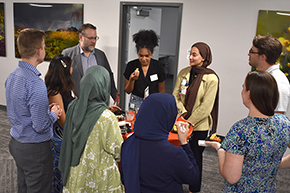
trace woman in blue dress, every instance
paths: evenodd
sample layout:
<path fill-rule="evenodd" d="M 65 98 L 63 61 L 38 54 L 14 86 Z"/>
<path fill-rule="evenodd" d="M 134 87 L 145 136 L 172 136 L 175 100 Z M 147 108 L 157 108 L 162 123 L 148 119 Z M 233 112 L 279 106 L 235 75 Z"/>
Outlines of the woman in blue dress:
<path fill-rule="evenodd" d="M 57 103 L 64 110 L 62 114 L 59 119 L 55 123 L 53 129 L 52 147 L 54 167 L 53 172 L 54 173 L 53 178 L 52 190 L 51 192 L 55 193 L 62 192 L 62 180 L 61 173 L 58 168 L 58 166 L 61 144 L 62 144 L 63 128 L 64 123 L 66 115 L 65 113 L 67 109 L 68 105 L 75 97 L 73 90 L 74 90 L 74 85 L 71 77 L 72 69 L 72 61 L 70 57 L 61 55 L 56 55 L 50 62 L 48 71 L 45 77 L 45 83 L 47 87 L 47 91 L 48 95 L 49 103 Z"/>
<path fill-rule="evenodd" d="M 248 72 L 248 74 L 243 85 L 243 89 L 241 93 L 244 105 L 249 109 L 249 113 L 247 117 L 242 119 L 234 124 L 229 131 L 221 144 L 217 142 L 205 142 L 217 150 L 219 162 L 219 168 L 220 172 L 225 179 L 225 184 L 223 192 L 266 192 L 268 193 L 276 191 L 276 178 L 279 165 L 283 155 L 290 143 L 290 122 L 288 118 L 281 114 L 275 114 L 274 111 L 278 102 L 279 97 L 277 84 L 273 76 L 266 72 L 258 71 Z"/>

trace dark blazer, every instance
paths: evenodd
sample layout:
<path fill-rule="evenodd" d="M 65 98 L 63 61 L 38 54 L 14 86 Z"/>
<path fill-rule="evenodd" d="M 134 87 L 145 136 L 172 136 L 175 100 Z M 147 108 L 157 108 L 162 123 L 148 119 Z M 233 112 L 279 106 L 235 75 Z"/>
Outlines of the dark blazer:
<path fill-rule="evenodd" d="M 84 74 L 83 71 L 82 63 L 81 59 L 80 48 L 79 44 L 73 47 L 69 48 L 68 48 L 62 51 L 62 54 L 66 56 L 68 56 L 72 59 L 73 67 L 72 78 L 75 85 L 76 91 L 75 95 L 79 96 L 80 88 L 80 81 Z M 114 101 L 118 92 L 118 91 L 115 86 L 115 83 L 112 70 L 111 69 L 106 56 L 104 52 L 100 50 L 95 48 L 94 51 L 95 51 L 95 55 L 98 65 L 105 67 L 108 71 L 110 75 L 111 85 L 111 95 Z"/>

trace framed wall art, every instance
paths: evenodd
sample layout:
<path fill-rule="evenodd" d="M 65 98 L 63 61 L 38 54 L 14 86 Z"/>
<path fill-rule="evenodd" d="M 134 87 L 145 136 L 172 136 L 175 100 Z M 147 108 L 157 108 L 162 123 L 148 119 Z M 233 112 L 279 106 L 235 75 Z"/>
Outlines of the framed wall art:
<path fill-rule="evenodd" d="M 280 65 L 280 69 L 284 72 L 290 82 L 290 11 L 275 11 L 263 10 L 259 10 L 258 21 L 256 35 L 266 35 L 268 34 L 274 37 L 278 38 L 282 45 L 283 46 L 281 55 L 277 61 Z"/>
<path fill-rule="evenodd" d="M 4 16 L 5 18 L 4 13 L 4 3 L 0 3 L 0 56 L 6 56 L 6 51 L 5 36 L 5 25 L 4 20 L 5 22 Z"/>
<path fill-rule="evenodd" d="M 14 25 L 15 47 L 15 57 L 20 58 L 17 47 L 17 41 L 16 41 L 20 31 L 26 28 L 33 28 L 45 31 L 47 35 L 45 40 L 46 46 L 46 55 L 45 60 L 48 61 L 56 55 L 61 53 L 63 49 L 74 46 L 78 43 L 78 29 L 83 23 L 83 4 L 65 4 L 45 3 L 47 4 L 39 3 L 14 3 Z"/>

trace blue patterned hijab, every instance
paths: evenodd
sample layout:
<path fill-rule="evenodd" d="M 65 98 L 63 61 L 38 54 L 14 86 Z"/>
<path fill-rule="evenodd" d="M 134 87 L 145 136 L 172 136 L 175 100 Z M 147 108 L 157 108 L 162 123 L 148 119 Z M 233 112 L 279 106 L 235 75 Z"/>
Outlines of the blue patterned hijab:
<path fill-rule="evenodd" d="M 143 102 L 136 117 L 136 120 L 134 126 L 134 134 L 131 136 L 123 143 L 121 151 L 121 172 L 122 182 L 125 186 L 126 193 L 132 193 L 141 192 L 140 189 L 139 161 L 140 144 L 141 140 L 167 140 L 169 133 L 172 129 L 176 120 L 177 114 L 177 108 L 176 104 L 175 99 L 172 95 L 164 93 L 155 93 L 148 96 Z"/>

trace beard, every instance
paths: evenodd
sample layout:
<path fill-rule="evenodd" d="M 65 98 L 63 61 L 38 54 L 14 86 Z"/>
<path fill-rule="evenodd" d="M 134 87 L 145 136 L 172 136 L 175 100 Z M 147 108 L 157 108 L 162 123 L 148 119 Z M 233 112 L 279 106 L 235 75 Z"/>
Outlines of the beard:
<path fill-rule="evenodd" d="M 94 47 L 86 46 L 85 45 L 84 50 L 92 52 L 94 49 Z"/>
<path fill-rule="evenodd" d="M 83 43 L 82 49 L 83 47 L 83 50 L 90 52 L 92 52 L 94 50 L 95 46 L 95 44 L 85 45 Z"/>

